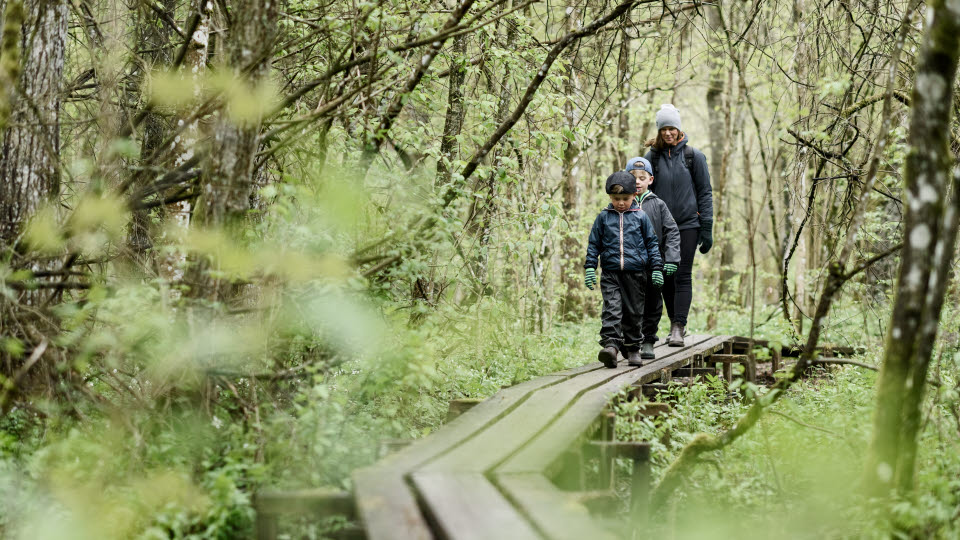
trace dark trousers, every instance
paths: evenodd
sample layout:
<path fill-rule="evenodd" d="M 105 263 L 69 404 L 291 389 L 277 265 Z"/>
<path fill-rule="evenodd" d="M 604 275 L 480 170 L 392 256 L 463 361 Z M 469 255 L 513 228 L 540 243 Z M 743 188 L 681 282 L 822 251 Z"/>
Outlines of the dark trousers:
<path fill-rule="evenodd" d="M 600 333 L 601 338 L 599 343 L 602 347 L 615 346 L 623 353 L 639 350 L 642 337 L 641 326 L 644 307 L 644 294 L 647 278 L 645 272 L 631 272 L 602 270 L 600 285 L 603 301 L 602 326 Z"/>
<path fill-rule="evenodd" d="M 665 277 L 662 293 L 670 321 L 686 326 L 689 311 L 692 299 L 692 279 L 693 263 L 699 235 L 699 229 L 680 230 L 680 251 L 681 259 L 676 273 L 670 277 Z"/>
<path fill-rule="evenodd" d="M 644 307 L 641 327 L 643 336 L 642 341 L 645 343 L 654 343 L 658 340 L 657 331 L 662 316 L 663 308 L 663 302 L 661 296 L 663 293 L 663 287 L 656 287 L 651 281 L 647 280 L 645 291 Z"/>

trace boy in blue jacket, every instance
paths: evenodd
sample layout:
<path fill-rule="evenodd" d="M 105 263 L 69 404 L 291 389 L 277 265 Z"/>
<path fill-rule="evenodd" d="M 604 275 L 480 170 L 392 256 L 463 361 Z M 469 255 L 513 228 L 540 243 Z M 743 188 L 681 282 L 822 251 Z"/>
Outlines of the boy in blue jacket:
<path fill-rule="evenodd" d="M 592 291 L 596 284 L 596 269 L 598 262 L 603 270 L 600 282 L 603 304 L 599 359 L 608 368 L 616 368 L 618 349 L 627 359 L 630 366 L 643 365 L 639 351 L 642 341 L 641 327 L 644 309 L 644 293 L 648 272 L 652 271 L 650 281 L 658 287 L 663 285 L 662 263 L 656 234 L 649 218 L 639 207 L 635 200 L 637 185 L 634 175 L 621 171 L 608 176 L 606 183 L 606 192 L 610 197 L 611 204 L 599 213 L 595 220 L 589 237 L 585 265 L 585 284 Z"/>

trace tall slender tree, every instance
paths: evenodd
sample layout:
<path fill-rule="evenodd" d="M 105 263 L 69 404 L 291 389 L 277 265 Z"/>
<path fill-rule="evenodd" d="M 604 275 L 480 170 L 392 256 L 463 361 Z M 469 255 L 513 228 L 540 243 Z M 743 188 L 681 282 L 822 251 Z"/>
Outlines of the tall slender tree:
<path fill-rule="evenodd" d="M 939 326 L 940 315 L 954 255 L 960 209 L 960 172 L 951 170 L 954 159 L 950 149 L 954 90 L 960 47 L 960 11 L 944 0 L 935 0 L 928 5 L 929 15 L 916 71 L 909 135 L 910 149 L 903 170 L 908 200 L 894 304 L 885 341 L 883 366 L 878 381 L 873 435 L 865 472 L 871 489 L 884 495 L 891 489 L 905 493 L 913 488 L 918 436 L 928 370 Z"/>

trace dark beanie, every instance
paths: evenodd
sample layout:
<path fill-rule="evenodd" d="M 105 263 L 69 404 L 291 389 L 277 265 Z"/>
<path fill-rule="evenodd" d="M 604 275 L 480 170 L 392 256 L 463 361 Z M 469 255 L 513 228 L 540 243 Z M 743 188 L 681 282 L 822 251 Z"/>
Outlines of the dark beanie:
<path fill-rule="evenodd" d="M 637 182 L 635 177 L 630 173 L 622 171 L 618 171 L 610 175 L 606 181 L 606 193 L 610 194 L 614 193 L 614 186 L 621 186 L 622 190 L 619 194 L 635 194 L 637 191 Z"/>

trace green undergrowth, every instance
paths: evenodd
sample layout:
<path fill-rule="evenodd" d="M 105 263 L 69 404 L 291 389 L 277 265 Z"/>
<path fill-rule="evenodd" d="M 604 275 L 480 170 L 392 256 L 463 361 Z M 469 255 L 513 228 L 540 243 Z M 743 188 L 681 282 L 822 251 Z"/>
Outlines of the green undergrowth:
<path fill-rule="evenodd" d="M 875 373 L 855 367 L 834 367 L 799 383 L 767 412 L 752 430 L 723 450 L 704 454 L 690 479 L 649 526 L 654 533 L 679 538 L 957 538 L 960 501 L 960 420 L 957 416 L 957 393 L 950 388 L 932 392 L 927 409 L 929 416 L 920 443 L 918 486 L 915 497 L 886 504 L 861 497 L 859 489 L 872 426 Z M 676 386 L 656 400 L 671 402 L 673 413 L 653 419 L 636 415 L 640 403 L 621 400 L 616 404 L 618 439 L 651 441 L 653 478 L 658 478 L 686 443 L 698 433 L 716 434 L 731 427 L 747 408 L 740 392 L 728 392 L 724 382 L 708 375 L 705 381 L 689 387 Z M 625 502 L 629 499 L 626 463 L 619 463 L 618 489 Z M 950 357 L 948 367 L 955 373 L 956 365 Z M 871 354 L 865 362 L 877 360 Z"/>
<path fill-rule="evenodd" d="M 334 357 L 323 365 L 308 364 L 314 346 L 298 337 L 286 345 L 302 374 L 259 387 L 259 402 L 251 402 L 250 379 L 229 379 L 214 396 L 202 394 L 211 388 L 188 385 L 173 393 L 152 397 L 146 381 L 136 404 L 122 411 L 94 407 L 79 401 L 72 406 L 38 399 L 32 409 L 18 408 L 0 421 L 0 535 L 6 538 L 231 538 L 251 536 L 254 517 L 252 494 L 260 488 L 293 489 L 326 486 L 349 490 L 351 471 L 377 460 L 383 440 L 420 438 L 441 427 L 450 399 L 489 397 L 503 387 L 594 360 L 597 351 L 593 325 L 556 324 L 541 333 L 529 332 L 508 306 L 487 301 L 467 309 L 449 310 L 410 326 L 407 311 L 383 309 L 376 329 L 380 339 L 351 358 Z"/>

